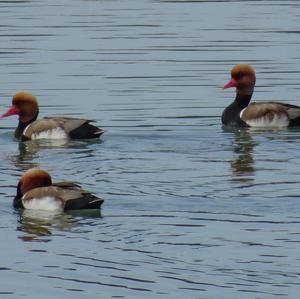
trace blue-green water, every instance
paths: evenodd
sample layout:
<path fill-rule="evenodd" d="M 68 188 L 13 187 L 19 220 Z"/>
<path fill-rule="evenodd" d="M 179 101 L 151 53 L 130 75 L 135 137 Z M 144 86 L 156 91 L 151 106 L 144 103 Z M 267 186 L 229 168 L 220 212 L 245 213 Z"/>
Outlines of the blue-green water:
<path fill-rule="evenodd" d="M 76 141 L 67 143 L 31 142 L 20 144 L 12 137 L 17 121 L 15 117 L 0 120 L 0 177 L 1 191 L 0 220 L 1 257 L 0 262 L 0 297 L 5 298 L 173 298 L 299 298 L 300 236 L 300 129 L 272 131 L 223 130 L 219 116 L 234 96 L 234 92 L 220 89 L 228 81 L 230 68 L 236 63 L 245 62 L 252 64 L 258 73 L 254 100 L 273 99 L 300 105 L 299 91 L 300 81 L 299 1 L 132 1 L 46 0 L 42 1 L 0 1 L 0 79 L 1 113 L 6 111 L 12 96 L 17 90 L 30 90 L 40 101 L 40 116 L 67 115 L 91 118 L 106 131 L 101 141 L 92 142 Z M 76 181 L 105 200 L 101 213 L 80 212 L 56 215 L 45 213 L 15 211 L 11 205 L 18 179 L 22 172 L 31 167 L 40 167 L 49 171 L 55 181 L 66 179 Z"/>

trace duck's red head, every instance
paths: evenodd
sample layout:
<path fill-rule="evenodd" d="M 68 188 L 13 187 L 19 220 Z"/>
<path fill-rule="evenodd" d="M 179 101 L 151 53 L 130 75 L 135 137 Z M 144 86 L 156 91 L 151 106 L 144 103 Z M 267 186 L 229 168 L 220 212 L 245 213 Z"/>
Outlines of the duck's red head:
<path fill-rule="evenodd" d="M 236 87 L 238 93 L 247 94 L 252 93 L 255 85 L 256 79 L 255 72 L 253 68 L 249 65 L 245 64 L 238 64 L 233 67 L 231 71 L 231 80 L 222 88 L 225 89 L 233 87 Z"/>
<path fill-rule="evenodd" d="M 13 97 L 12 102 L 12 106 L 8 109 L 9 110 L 0 117 L 7 117 L 13 115 L 19 115 L 20 121 L 24 123 L 28 122 L 36 118 L 38 113 L 38 103 L 36 97 L 31 94 L 31 93 L 23 91 L 16 93 Z"/>
<path fill-rule="evenodd" d="M 23 195 L 30 190 L 35 188 L 51 186 L 52 184 L 51 176 L 45 171 L 40 169 L 33 168 L 28 170 L 22 175 L 22 176 L 18 184 L 18 191 Z"/>

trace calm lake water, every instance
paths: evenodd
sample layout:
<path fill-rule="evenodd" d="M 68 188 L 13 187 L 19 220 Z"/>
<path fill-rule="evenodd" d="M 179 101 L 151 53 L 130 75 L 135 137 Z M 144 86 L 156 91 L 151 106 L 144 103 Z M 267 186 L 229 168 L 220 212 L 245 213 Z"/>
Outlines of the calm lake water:
<path fill-rule="evenodd" d="M 16 90 L 29 90 L 40 99 L 40 116 L 65 115 L 91 118 L 106 131 L 100 142 L 28 142 L 20 144 L 12 137 L 17 121 L 15 117 L 0 120 L 0 179 L 1 191 L 0 220 L 1 260 L 0 267 L 0 298 L 138 298 L 300 298 L 300 129 L 274 131 L 224 130 L 220 123 L 220 114 L 234 97 L 234 90 L 223 91 L 221 87 L 229 80 L 229 71 L 234 64 L 244 62 L 252 64 L 258 73 L 254 99 L 275 99 L 300 105 L 300 1 L 198 1 L 68 0 L 0 1 L 0 78 L 1 114 L 6 111 Z M 57 214 L 15 211 L 11 205 L 18 179 L 22 172 L 32 167 L 40 167 L 49 171 L 55 180 L 75 180 L 105 200 L 101 213 L 84 212 Z"/>

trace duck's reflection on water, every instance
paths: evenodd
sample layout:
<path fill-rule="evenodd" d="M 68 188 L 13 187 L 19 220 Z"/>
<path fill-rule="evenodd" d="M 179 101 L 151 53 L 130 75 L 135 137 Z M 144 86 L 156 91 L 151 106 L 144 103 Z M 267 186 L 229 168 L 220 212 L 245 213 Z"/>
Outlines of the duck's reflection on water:
<path fill-rule="evenodd" d="M 247 129 L 235 130 L 235 136 L 233 144 L 233 150 L 236 155 L 235 159 L 231 161 L 231 168 L 233 177 L 248 176 L 252 176 L 255 172 L 254 162 L 253 155 L 253 151 L 255 146 L 255 142 L 253 140 L 250 132 Z"/>
<path fill-rule="evenodd" d="M 52 237 L 54 233 L 74 231 L 78 226 L 80 228 L 83 223 L 87 225 L 90 223 L 94 225 L 95 223 L 95 219 L 101 219 L 101 210 L 91 210 L 69 211 L 64 213 L 48 211 L 36 210 L 19 210 L 19 218 L 17 230 L 21 232 L 19 238 L 23 241 L 47 242 L 51 241 Z"/>
<path fill-rule="evenodd" d="M 18 145 L 19 152 L 16 154 L 9 155 L 10 161 L 15 165 L 17 169 L 19 169 L 23 172 L 31 168 L 38 168 L 39 164 L 34 162 L 35 159 L 38 158 L 39 152 L 44 149 L 55 148 L 63 147 L 68 145 L 68 140 L 64 139 L 59 139 L 57 140 L 32 140 L 23 142 L 19 142 L 19 147 Z"/>
<path fill-rule="evenodd" d="M 39 158 L 40 152 L 44 150 L 51 149 L 67 148 L 71 148 L 75 149 L 79 151 L 88 148 L 91 144 L 100 143 L 103 141 L 99 140 L 79 140 L 57 139 L 42 139 L 38 140 L 34 140 L 24 141 L 19 142 L 19 153 L 17 154 L 9 155 L 10 161 L 15 165 L 17 169 L 19 169 L 23 172 L 31 168 L 38 168 L 39 164 L 34 162 L 35 159 Z M 94 149 L 89 149 L 92 151 Z"/>
<path fill-rule="evenodd" d="M 19 145 L 20 156 L 28 154 L 32 154 L 32 155 L 36 154 L 39 150 L 43 149 L 54 148 L 64 147 L 64 146 L 68 145 L 69 141 L 68 139 L 40 139 L 38 140 L 32 140 L 20 142 Z"/>
<path fill-rule="evenodd" d="M 80 149 L 85 148 L 92 142 L 86 140 L 82 141 L 65 139 L 39 139 L 37 140 L 31 140 L 19 143 L 19 160 L 22 161 L 29 161 L 36 157 L 39 151 L 48 149 L 63 148 L 78 148 Z"/>
<path fill-rule="evenodd" d="M 232 128 L 227 128 L 223 127 L 224 131 L 232 133 L 234 137 L 232 143 L 232 147 L 234 155 L 234 159 L 230 161 L 231 174 L 234 179 L 243 180 L 252 180 L 255 173 L 255 165 L 254 167 L 255 162 L 253 156 L 253 152 L 256 145 L 252 138 L 251 133 L 248 129 Z"/>

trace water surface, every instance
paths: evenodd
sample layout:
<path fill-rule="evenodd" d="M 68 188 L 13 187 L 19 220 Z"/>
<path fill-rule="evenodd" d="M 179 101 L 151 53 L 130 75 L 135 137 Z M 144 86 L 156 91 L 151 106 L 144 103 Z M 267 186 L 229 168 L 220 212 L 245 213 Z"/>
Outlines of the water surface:
<path fill-rule="evenodd" d="M 299 203 L 300 129 L 272 131 L 224 130 L 219 121 L 224 108 L 235 97 L 232 90 L 224 91 L 220 88 L 228 81 L 230 68 L 236 63 L 245 62 L 252 64 L 258 73 L 254 100 L 275 99 L 299 105 L 300 68 L 299 21 L 299 1 L 132 1 L 46 0 L 41 1 L 0 1 L 0 75 L 2 112 L 6 110 L 14 93 L 19 90 L 29 90 L 39 98 L 41 116 L 66 115 L 91 118 L 106 131 L 101 141 L 43 142 L 20 143 L 12 138 L 17 119 L 13 117 L 1 120 L 0 138 L 1 178 L 0 234 L 2 251 L 0 270 L 0 297 L 9 298 L 66 298 L 198 298 L 299 298 L 300 207 Z M 40 167 L 49 171 L 55 181 L 67 179 L 76 181 L 105 200 L 101 213 L 84 212 L 57 214 L 14 211 L 11 205 L 18 179 L 22 172 L 32 167 Z"/>

